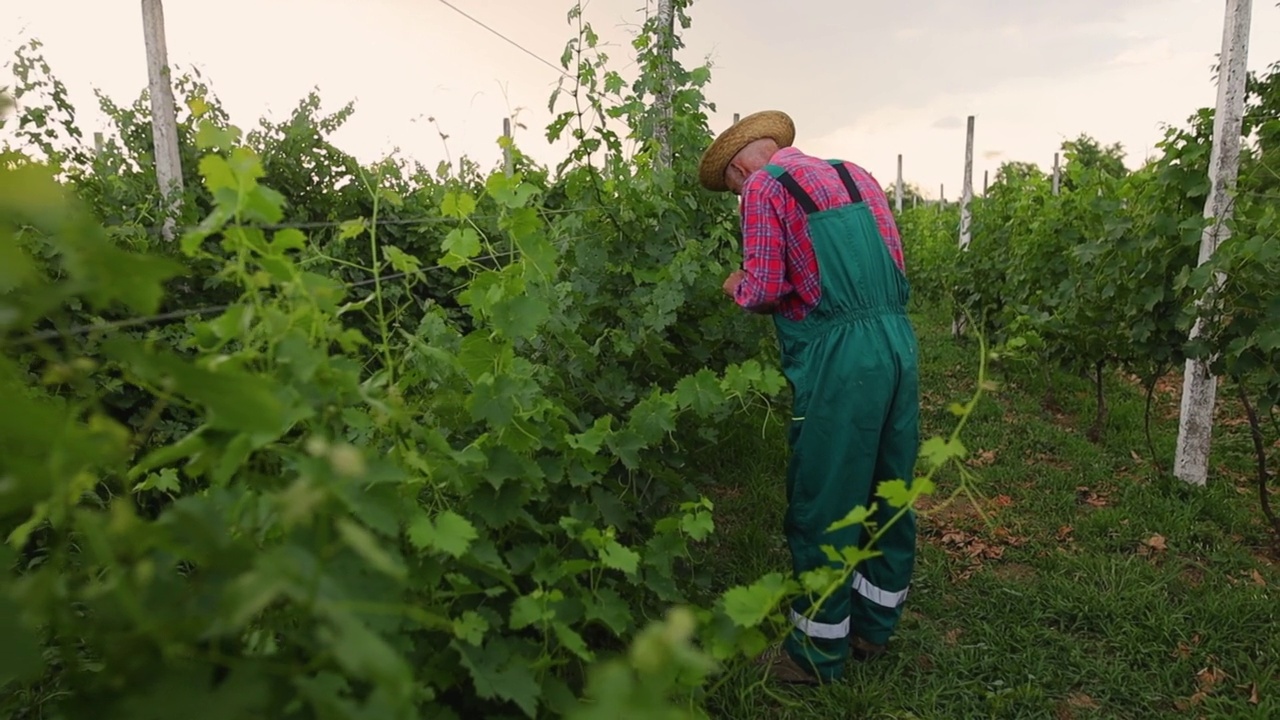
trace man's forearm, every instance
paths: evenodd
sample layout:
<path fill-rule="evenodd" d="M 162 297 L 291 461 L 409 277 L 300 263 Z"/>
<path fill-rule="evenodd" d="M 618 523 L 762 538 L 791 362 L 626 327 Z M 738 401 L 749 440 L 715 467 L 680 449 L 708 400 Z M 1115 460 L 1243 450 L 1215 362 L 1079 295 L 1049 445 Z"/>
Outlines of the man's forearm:
<path fill-rule="evenodd" d="M 744 270 L 744 275 L 735 292 L 735 302 L 746 311 L 757 314 L 772 314 L 776 309 L 778 298 L 769 297 L 766 284 L 761 282 L 748 270 Z"/>

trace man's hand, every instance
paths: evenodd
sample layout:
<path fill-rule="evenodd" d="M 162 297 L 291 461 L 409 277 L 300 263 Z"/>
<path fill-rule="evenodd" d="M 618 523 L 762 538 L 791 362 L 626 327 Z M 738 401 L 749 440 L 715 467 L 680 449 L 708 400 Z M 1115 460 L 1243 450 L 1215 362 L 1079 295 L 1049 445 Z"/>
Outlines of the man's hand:
<path fill-rule="evenodd" d="M 745 277 L 744 271 L 740 269 L 730 274 L 723 284 L 722 288 L 725 294 L 731 298 L 735 296 L 737 288 L 743 281 Z"/>

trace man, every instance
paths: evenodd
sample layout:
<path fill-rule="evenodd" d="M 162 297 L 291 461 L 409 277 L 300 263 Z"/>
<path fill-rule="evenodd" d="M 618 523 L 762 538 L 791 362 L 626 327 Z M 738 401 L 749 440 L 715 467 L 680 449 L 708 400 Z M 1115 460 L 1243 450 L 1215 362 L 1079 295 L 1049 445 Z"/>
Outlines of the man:
<path fill-rule="evenodd" d="M 858 506 L 877 506 L 871 522 L 882 527 L 897 512 L 874 496 L 878 482 L 897 479 L 912 482 L 919 443 L 918 341 L 905 311 L 909 295 L 899 235 L 884 192 L 870 174 L 855 164 L 814 158 L 792 147 L 796 128 L 786 113 L 769 111 L 748 116 L 721 134 L 701 158 L 700 181 L 706 188 L 741 195 L 744 265 L 726 279 L 723 288 L 743 309 L 772 316 L 781 348 L 783 371 L 793 390 L 793 416 L 789 431 L 790 458 L 786 482 L 787 502 L 784 528 L 796 575 L 825 565 L 835 567 L 822 548 L 828 545 L 838 549 L 864 544 L 870 534 L 858 525 L 829 533 L 826 529 Z M 907 514 L 895 521 L 873 549 L 883 554 L 858 566 L 847 591 L 836 593 L 812 613 L 813 598 L 799 598 L 791 607 L 792 630 L 784 642 L 760 659 L 780 680 L 812 684 L 839 678 L 847 658 L 867 659 L 883 652 L 900 618 L 915 563 L 915 515 Z"/>

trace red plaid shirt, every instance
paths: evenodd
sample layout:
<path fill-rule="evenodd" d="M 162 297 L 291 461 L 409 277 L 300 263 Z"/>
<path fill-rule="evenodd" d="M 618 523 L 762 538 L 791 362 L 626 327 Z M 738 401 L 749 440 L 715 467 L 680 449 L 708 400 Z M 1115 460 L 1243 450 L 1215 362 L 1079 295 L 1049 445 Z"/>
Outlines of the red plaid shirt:
<path fill-rule="evenodd" d="M 776 303 L 778 312 L 788 319 L 801 320 L 818 302 L 821 288 L 817 261 L 810 239 L 806 214 L 777 180 L 762 170 L 747 178 L 741 193 L 741 203 L 745 277 L 736 290 L 736 303 L 749 310 Z M 825 160 L 809 156 L 794 148 L 783 148 L 770 161 L 788 171 L 822 210 L 847 205 L 850 198 L 835 169 Z M 875 218 L 883 240 L 899 268 L 905 268 L 900 236 L 884 191 L 871 174 L 855 164 L 846 162 L 846 166 Z"/>

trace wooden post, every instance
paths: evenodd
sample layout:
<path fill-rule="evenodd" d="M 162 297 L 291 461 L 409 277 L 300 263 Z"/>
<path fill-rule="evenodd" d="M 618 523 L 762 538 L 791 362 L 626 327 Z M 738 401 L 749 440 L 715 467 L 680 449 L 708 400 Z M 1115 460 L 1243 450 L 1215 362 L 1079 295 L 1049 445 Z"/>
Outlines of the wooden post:
<path fill-rule="evenodd" d="M 169 72 L 162 0 L 141 0 L 149 81 L 149 91 L 155 152 L 157 181 L 162 196 L 167 202 L 162 233 L 166 241 L 174 238 L 175 215 L 180 206 L 183 184 L 178 141 L 175 102 Z"/>
<path fill-rule="evenodd" d="M 895 207 L 896 213 L 900 215 L 903 209 L 903 158 L 902 154 L 898 154 L 897 161 L 897 177 L 895 195 Z"/>
<path fill-rule="evenodd" d="M 973 194 L 972 180 L 973 172 L 973 155 L 975 118 L 971 115 L 967 119 L 964 173 L 961 198 L 961 212 L 959 245 L 963 251 L 969 246 L 971 238 L 971 225 L 972 221 L 971 202 Z"/>
<path fill-rule="evenodd" d="M 973 194 L 973 153 L 975 117 L 971 115 L 967 119 L 964 172 L 961 199 L 960 215 L 959 244 L 961 252 L 967 251 L 971 241 L 972 211 L 971 206 Z M 964 317 L 958 314 L 953 319 L 952 333 L 954 337 L 959 338 L 965 331 Z"/>
<path fill-rule="evenodd" d="M 94 132 L 95 153 L 95 157 L 100 158 L 104 151 L 105 143 L 103 132 Z"/>
<path fill-rule="evenodd" d="M 734 113 L 733 118 L 733 124 L 737 124 L 740 120 L 740 114 L 738 113 Z"/>
<path fill-rule="evenodd" d="M 1060 192 L 1060 176 L 1059 153 L 1055 152 L 1054 157 L 1053 172 L 1052 189 L 1053 195 L 1057 196 Z"/>
<path fill-rule="evenodd" d="M 989 185 L 989 171 L 985 170 L 984 171 L 983 191 L 982 194 L 984 198 L 987 194 Z"/>
<path fill-rule="evenodd" d="M 673 0 L 659 0 L 657 16 L 658 34 L 657 41 L 664 57 L 664 67 L 662 75 L 661 88 L 658 92 L 656 106 L 658 118 L 655 128 L 654 138 L 658 148 L 658 166 L 665 168 L 670 167 L 672 155 L 670 136 L 670 125 L 672 117 L 671 66 L 673 62 L 674 30 L 675 17 Z"/>
<path fill-rule="evenodd" d="M 503 119 L 503 135 L 507 142 L 503 146 L 504 167 L 505 175 L 509 177 L 513 174 L 513 160 L 510 146 L 509 145 L 512 137 L 510 117 Z"/>
<path fill-rule="evenodd" d="M 1251 0 L 1227 0 L 1226 4 L 1217 96 L 1209 171 L 1211 185 L 1203 216 L 1211 221 L 1202 234 L 1199 261 L 1202 265 L 1211 259 L 1218 246 L 1230 237 L 1229 223 L 1233 213 L 1231 195 L 1237 180 L 1246 84 L 1247 58 L 1251 18 Z M 1190 484 L 1204 486 L 1207 482 L 1216 395 L 1216 380 L 1207 361 L 1189 360 L 1185 364 L 1174 472 L 1177 478 Z M 1226 279 L 1218 272 L 1208 300 L 1200 303 L 1200 313 L 1190 332 L 1190 339 L 1194 342 L 1203 332 L 1203 311 L 1216 302 L 1213 296 Z"/>

